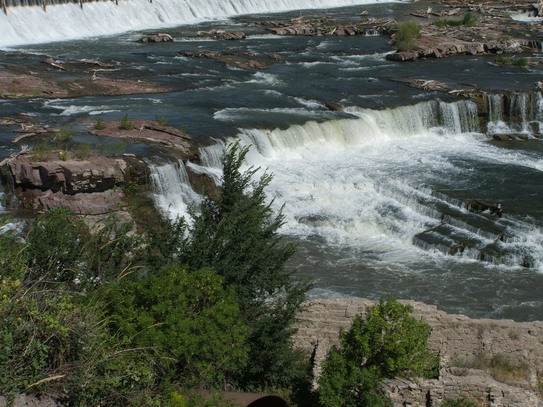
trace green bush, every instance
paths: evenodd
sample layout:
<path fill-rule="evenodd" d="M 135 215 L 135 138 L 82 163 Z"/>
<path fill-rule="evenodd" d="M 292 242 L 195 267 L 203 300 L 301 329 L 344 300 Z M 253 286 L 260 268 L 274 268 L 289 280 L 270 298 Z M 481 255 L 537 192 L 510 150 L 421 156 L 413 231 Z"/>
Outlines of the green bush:
<path fill-rule="evenodd" d="M 82 252 L 84 245 L 84 238 L 87 234 L 87 229 L 82 221 L 73 219 L 72 212 L 64 208 L 59 208 L 38 216 L 27 238 L 28 246 L 29 267 L 25 280 L 42 280 L 54 282 L 65 282 L 74 283 L 77 276 Z"/>
<path fill-rule="evenodd" d="M 91 145 L 87 143 L 80 143 L 82 144 L 78 144 L 74 150 L 74 155 L 79 159 L 84 159 L 88 158 L 92 155 L 93 151 L 93 149 Z"/>
<path fill-rule="evenodd" d="M 162 361 L 171 371 L 173 380 L 178 381 L 185 385 L 202 385 L 221 386 L 226 378 L 243 369 L 247 361 L 247 350 L 246 341 L 248 329 L 240 319 L 239 310 L 233 289 L 225 290 L 222 284 L 223 280 L 210 270 L 201 270 L 190 273 L 180 268 L 169 267 L 132 282 L 127 278 L 105 290 L 104 298 L 108 300 L 113 332 L 120 333 L 131 346 L 155 349 Z"/>
<path fill-rule="evenodd" d="M 76 132 L 73 126 L 69 125 L 65 125 L 60 128 L 60 129 L 56 134 L 54 138 L 56 142 L 62 143 L 66 143 L 72 139 L 76 134 Z"/>
<path fill-rule="evenodd" d="M 472 27 L 476 25 L 478 21 L 477 17 L 472 14 L 472 13 L 469 12 L 465 14 L 463 18 L 454 20 L 455 19 L 447 20 L 440 20 L 434 23 L 435 25 L 440 27 L 451 26 L 461 26 Z"/>
<path fill-rule="evenodd" d="M 528 60 L 525 58 L 515 58 L 514 56 L 500 55 L 496 57 L 495 62 L 498 64 L 506 66 L 510 66 L 511 65 L 516 66 L 520 66 L 524 67 L 528 65 Z"/>
<path fill-rule="evenodd" d="M 32 147 L 32 155 L 36 160 L 40 160 L 44 159 L 47 155 L 51 153 L 53 150 L 52 146 L 49 143 L 45 142 L 40 142 Z"/>
<path fill-rule="evenodd" d="M 475 400 L 468 398 L 461 398 L 457 399 L 452 399 L 444 400 L 444 401 L 441 405 L 441 407 L 479 407 L 479 405 Z"/>
<path fill-rule="evenodd" d="M 166 126 L 168 123 L 167 119 L 163 116 L 155 116 L 155 122 L 160 125 L 162 126 Z"/>
<path fill-rule="evenodd" d="M 129 119 L 128 114 L 124 114 L 126 115 L 120 120 L 119 125 L 119 129 L 124 130 L 133 130 L 134 128 L 134 126 L 131 120 Z"/>
<path fill-rule="evenodd" d="M 97 117 L 93 126 L 93 129 L 96 130 L 101 130 L 105 129 L 106 125 L 104 119 L 101 117 Z"/>
<path fill-rule="evenodd" d="M 383 379 L 398 377 L 406 378 L 419 377 L 433 377 L 437 375 L 439 359 L 429 351 L 427 341 L 431 328 L 425 323 L 417 320 L 411 316 L 412 308 L 389 299 L 369 308 L 364 319 L 360 315 L 356 316 L 350 329 L 340 333 L 340 345 L 332 349 L 324 363 L 322 375 L 319 381 L 319 399 L 322 406 L 331 407 L 368 407 L 389 406 L 389 402 L 380 392 L 379 386 Z"/>
<path fill-rule="evenodd" d="M 413 48 L 415 44 L 415 40 L 420 37 L 420 27 L 417 23 L 410 22 L 399 23 L 397 30 L 395 34 L 395 45 L 398 51 L 406 51 Z"/>

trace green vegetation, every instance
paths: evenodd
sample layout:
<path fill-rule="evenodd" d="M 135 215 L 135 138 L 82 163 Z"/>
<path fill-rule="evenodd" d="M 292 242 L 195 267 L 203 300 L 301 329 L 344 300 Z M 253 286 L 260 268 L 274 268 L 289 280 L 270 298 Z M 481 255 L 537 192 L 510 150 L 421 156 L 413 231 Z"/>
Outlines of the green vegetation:
<path fill-rule="evenodd" d="M 395 45 L 398 51 L 405 51 L 409 50 L 413 48 L 415 44 L 415 40 L 420 37 L 420 27 L 417 23 L 410 22 L 399 23 L 397 30 L 395 34 Z"/>
<path fill-rule="evenodd" d="M 101 117 L 97 117 L 93 126 L 93 129 L 96 130 L 101 130 L 105 129 L 106 125 L 104 119 Z"/>
<path fill-rule="evenodd" d="M 11 81 L 14 84 L 20 84 L 21 82 L 20 78 L 16 77 L 13 77 Z"/>
<path fill-rule="evenodd" d="M 76 132 L 72 125 L 63 125 L 60 129 L 56 134 L 54 138 L 56 142 L 60 144 L 64 144 L 71 140 L 76 134 Z"/>
<path fill-rule="evenodd" d="M 450 20 L 440 20 L 434 23 L 435 25 L 440 27 L 451 26 L 459 26 L 472 27 L 476 25 L 478 21 L 477 17 L 472 14 L 472 13 L 469 12 L 465 14 L 463 18 L 455 20 L 454 19 Z"/>
<path fill-rule="evenodd" d="M 528 65 L 528 60 L 525 58 L 515 58 L 514 56 L 498 55 L 500 56 L 496 57 L 495 62 L 496 63 L 500 65 L 511 66 L 520 66 L 524 67 Z"/>
<path fill-rule="evenodd" d="M 522 381 L 528 380 L 529 376 L 529 371 L 528 366 L 521 364 L 514 364 L 504 354 L 497 354 L 491 357 L 481 354 L 476 356 L 473 360 L 467 361 L 455 361 L 454 364 L 459 367 L 483 370 L 487 371 L 498 381 L 505 382 L 509 380 Z"/>
<path fill-rule="evenodd" d="M 133 130 L 134 128 L 134 126 L 131 120 L 129 119 L 128 114 L 124 114 L 126 115 L 120 120 L 119 125 L 119 129 L 124 130 Z"/>
<path fill-rule="evenodd" d="M 389 406 L 390 402 L 380 393 L 379 386 L 384 379 L 398 377 L 406 378 L 417 377 L 433 377 L 437 375 L 439 359 L 429 351 L 427 342 L 430 332 L 430 326 L 411 317 L 412 308 L 389 299 L 369 308 L 365 317 L 356 316 L 350 330 L 340 332 L 340 345 L 332 349 L 324 363 L 322 375 L 319 381 L 319 401 L 323 407 L 372 407 Z"/>
<path fill-rule="evenodd" d="M 226 388 L 279 393 L 298 407 L 319 404 L 326 407 L 385 406 L 388 402 L 378 390 L 383 379 L 394 377 L 435 376 L 439 360 L 427 348 L 429 326 L 411 317 L 411 307 L 390 300 L 371 307 L 364 318 L 356 317 L 350 330 L 340 334 L 340 346 L 333 349 L 324 364 L 318 395 L 309 392 L 309 367 L 292 347 L 293 326 L 310 284 L 296 281 L 286 264 L 296 248 L 283 240 L 278 231 L 284 220 L 283 213 L 274 211 L 265 192 L 272 176 L 256 169 L 240 170 L 248 149 L 235 144 L 228 147 L 224 155 L 221 191 L 218 198 L 204 200 L 191 222 L 159 220 L 136 199 L 141 188 L 136 183 L 126 187 L 124 192 L 146 220 L 138 223 L 146 233 L 134 234 L 132 223 L 121 223 L 114 216 L 92 225 L 92 233 L 84 222 L 66 209 L 57 209 L 37 217 L 22 241 L 11 232 L 0 236 L 0 394 L 33 393 L 59 395 L 75 406 L 199 407 L 230 406 L 229 402 L 220 398 L 218 391 Z M 212 393 L 211 398 L 203 396 L 201 389 Z"/>
<path fill-rule="evenodd" d="M 291 350 L 290 339 L 296 314 L 305 298 L 305 293 L 309 287 L 306 283 L 295 282 L 292 278 L 293 271 L 286 269 L 285 264 L 296 250 L 293 244 L 283 244 L 283 239 L 277 232 L 283 223 L 283 215 L 274 213 L 264 191 L 272 176 L 264 173 L 258 181 L 251 181 L 258 170 L 252 168 L 241 174 L 240 168 L 249 149 L 234 144 L 228 148 L 224 156 L 221 195 L 216 201 L 208 199 L 203 202 L 193 224 L 188 230 L 190 237 L 184 241 L 178 258 L 191 269 L 212 268 L 223 277 L 226 285 L 235 289 L 243 318 L 251 329 L 249 344 L 251 364 L 238 379 L 244 387 L 285 387 L 301 373 L 296 355 Z"/>
<path fill-rule="evenodd" d="M 41 160 L 44 158 L 53 151 L 52 147 L 49 143 L 45 142 L 40 142 L 32 147 L 32 153 L 33 157 L 37 160 Z"/>
<path fill-rule="evenodd" d="M 446 400 L 441 404 L 441 407 L 477 407 L 481 406 L 474 400 L 469 398 L 458 398 L 460 399 Z"/>
<path fill-rule="evenodd" d="M 233 288 L 225 289 L 219 276 L 211 270 L 200 270 L 190 273 L 183 269 L 175 267 L 166 267 L 159 272 L 135 281 L 123 279 L 121 283 L 113 285 L 106 290 L 105 297 L 109 304 L 112 321 L 112 328 L 128 340 L 129 346 L 143 348 L 154 348 L 172 378 L 183 377 L 185 385 L 197 385 L 207 383 L 219 386 L 223 381 L 244 368 L 247 362 L 247 353 L 246 338 L 249 330 L 240 319 L 240 315 Z"/>
<path fill-rule="evenodd" d="M 168 123 L 167 119 L 165 117 L 161 116 L 156 116 L 155 119 L 156 123 L 162 126 L 166 126 Z"/>
<path fill-rule="evenodd" d="M 24 243 L 10 233 L 0 235 L 0 319 L 0 394 L 50 392 L 69 399 L 71 405 L 86 406 L 183 406 L 227 406 L 229 402 L 203 398 L 191 389 L 219 390 L 227 386 L 246 390 L 283 389 L 284 393 L 293 394 L 308 372 L 306 366 L 291 348 L 292 324 L 309 285 L 292 281 L 292 272 L 286 270 L 285 263 L 296 248 L 283 242 L 276 232 L 283 220 L 281 213 L 274 214 L 263 191 L 271 178 L 268 174 L 253 182 L 254 170 L 239 172 L 247 150 L 234 145 L 225 154 L 222 196 L 216 201 L 206 201 L 190 227 L 183 222 L 149 221 L 147 234 L 139 236 L 132 233 L 133 225 L 109 218 L 94 226 L 92 234 L 84 223 L 65 209 L 58 209 L 39 216 L 28 232 Z"/>
<path fill-rule="evenodd" d="M 77 144 L 77 145 L 73 151 L 74 155 L 79 159 L 85 159 L 91 156 L 93 152 L 93 149 L 91 144 L 85 143 L 80 143 L 82 144 Z"/>
<path fill-rule="evenodd" d="M 128 143 L 123 140 L 112 143 L 102 144 L 98 146 L 100 153 L 105 155 L 112 154 L 117 154 L 123 152 L 128 147 Z"/>

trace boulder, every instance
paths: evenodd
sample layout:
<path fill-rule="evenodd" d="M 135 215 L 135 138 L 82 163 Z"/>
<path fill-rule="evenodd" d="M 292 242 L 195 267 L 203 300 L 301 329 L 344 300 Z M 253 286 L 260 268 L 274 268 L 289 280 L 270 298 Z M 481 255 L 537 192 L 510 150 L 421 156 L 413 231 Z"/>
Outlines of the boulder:
<path fill-rule="evenodd" d="M 398 61 L 413 61 L 417 59 L 418 59 L 419 55 L 417 51 L 400 51 L 402 52 L 398 52 L 391 54 L 387 54 L 386 57 L 387 60 Z"/>
<path fill-rule="evenodd" d="M 238 40 L 245 39 L 246 35 L 242 32 L 231 32 L 219 31 L 211 37 L 216 39 L 227 40 Z"/>
<path fill-rule="evenodd" d="M 142 43 L 154 43 L 169 42 L 173 42 L 173 37 L 170 35 L 166 33 L 158 33 L 139 39 L 138 41 Z"/>

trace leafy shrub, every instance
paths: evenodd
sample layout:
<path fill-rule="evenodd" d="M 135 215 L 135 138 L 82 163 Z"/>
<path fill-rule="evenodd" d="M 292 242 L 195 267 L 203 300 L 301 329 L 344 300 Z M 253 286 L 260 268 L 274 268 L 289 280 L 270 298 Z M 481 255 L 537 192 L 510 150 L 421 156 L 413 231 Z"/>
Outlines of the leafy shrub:
<path fill-rule="evenodd" d="M 192 385 L 200 384 L 221 385 L 224 379 L 243 368 L 247 361 L 247 348 L 245 342 L 249 330 L 241 320 L 233 289 L 225 290 L 222 285 L 222 279 L 210 270 L 201 270 L 191 273 L 179 268 L 169 267 L 138 280 L 132 281 L 125 278 L 120 283 L 105 291 L 105 298 L 109 298 L 109 303 L 113 332 L 119 332 L 133 346 L 155 348 L 165 364 L 176 374 L 173 379 Z"/>
<path fill-rule="evenodd" d="M 462 20 L 462 25 L 468 27 L 472 27 L 476 25 L 478 21 L 477 17 L 471 13 L 469 12 L 465 14 Z"/>
<path fill-rule="evenodd" d="M 185 391 L 181 393 L 176 392 L 172 392 L 169 401 L 165 407 L 235 407 L 235 404 L 224 398 L 221 393 L 217 392 L 216 393 L 210 392 L 204 394 L 194 391 Z"/>
<path fill-rule="evenodd" d="M 417 23 L 410 22 L 399 23 L 397 31 L 395 34 L 395 44 L 398 51 L 406 51 L 413 48 L 415 43 L 415 39 L 420 38 L 420 27 Z"/>
<path fill-rule="evenodd" d="M 87 158 L 91 156 L 93 152 L 93 149 L 91 145 L 87 143 L 80 143 L 82 144 L 78 144 L 74 151 L 74 155 L 79 159 L 83 159 Z"/>
<path fill-rule="evenodd" d="M 162 126 L 166 126 L 168 123 L 167 119 L 163 116 L 156 116 L 155 119 L 156 123 Z"/>
<path fill-rule="evenodd" d="M 68 282 L 73 283 L 76 277 L 81 253 L 84 247 L 83 238 L 87 231 L 86 227 L 83 222 L 72 218 L 72 212 L 64 208 L 59 208 L 41 215 L 37 218 L 33 227 L 28 235 L 28 256 L 30 260 L 29 264 L 28 273 L 24 278 L 31 280 L 42 280 L 58 282 Z"/>
<path fill-rule="evenodd" d="M 122 152 L 126 150 L 128 145 L 127 141 L 121 140 L 116 142 L 104 144 L 100 144 L 99 149 L 101 154 L 107 155 L 110 154 L 117 154 Z"/>
<path fill-rule="evenodd" d="M 101 130 L 105 129 L 106 125 L 104 119 L 101 117 L 97 117 L 93 126 L 93 129 L 96 130 Z"/>
<path fill-rule="evenodd" d="M 60 128 L 60 129 L 56 134 L 54 140 L 60 143 L 65 143 L 69 141 L 75 136 L 76 132 L 72 125 L 65 125 Z"/>
<path fill-rule="evenodd" d="M 512 60 L 512 65 L 516 66 L 520 66 L 524 67 L 528 65 L 528 60 L 525 58 L 517 58 Z"/>
<path fill-rule="evenodd" d="M 431 328 L 425 323 L 417 320 L 410 315 L 413 308 L 389 299 L 369 308 L 364 319 L 360 315 L 356 316 L 350 329 L 340 333 L 340 345 L 332 349 L 323 365 L 323 372 L 319 382 L 319 399 L 322 405 L 328 407 L 366 407 L 388 406 L 389 402 L 380 392 L 379 386 L 383 379 L 398 377 L 406 378 L 415 377 L 429 377 L 436 376 L 439 362 L 438 358 L 429 351 L 427 341 Z"/>
<path fill-rule="evenodd" d="M 32 155 L 36 160 L 40 160 L 44 159 L 47 155 L 53 151 L 52 147 L 49 143 L 45 142 L 41 142 L 33 146 L 32 151 Z"/>
<path fill-rule="evenodd" d="M 119 129 L 124 130 L 133 130 L 134 128 L 134 126 L 131 120 L 129 119 L 128 114 L 125 114 L 125 115 L 121 120 L 119 123 Z"/>
<path fill-rule="evenodd" d="M 496 57 L 495 62 L 498 64 L 507 66 L 511 65 L 516 66 L 523 66 L 523 67 L 528 65 L 528 60 L 525 58 L 515 58 L 514 56 L 500 55 Z"/>
<path fill-rule="evenodd" d="M 479 405 L 475 400 L 468 398 L 461 398 L 457 399 L 452 399 L 444 400 L 444 401 L 441 405 L 441 407 L 479 407 Z"/>
<path fill-rule="evenodd" d="M 472 27 L 476 25 L 478 21 L 477 17 L 472 14 L 472 13 L 469 12 L 465 14 L 463 18 L 459 19 L 444 20 L 440 20 L 434 23 L 435 25 L 440 27 L 451 26 L 461 26 Z"/>
<path fill-rule="evenodd" d="M 11 81 L 14 84 L 20 84 L 21 82 L 20 78 L 16 77 L 13 77 Z"/>

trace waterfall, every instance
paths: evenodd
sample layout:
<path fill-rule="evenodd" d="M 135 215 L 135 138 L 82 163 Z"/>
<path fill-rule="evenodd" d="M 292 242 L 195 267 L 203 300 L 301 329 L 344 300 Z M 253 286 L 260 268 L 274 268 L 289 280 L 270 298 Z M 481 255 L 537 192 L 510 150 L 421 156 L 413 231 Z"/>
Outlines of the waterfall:
<path fill-rule="evenodd" d="M 67 40 L 88 37 L 117 34 L 127 31 L 167 27 L 185 24 L 192 24 L 206 20 L 225 19 L 231 16 L 244 14 L 280 12 L 301 9 L 329 8 L 353 5 L 377 3 L 384 0 L 182 0 L 122 0 L 118 2 L 106 1 L 77 4 L 65 4 L 49 6 L 45 9 L 40 7 L 10 7 L 6 14 L 0 13 L 0 47 Z"/>
<path fill-rule="evenodd" d="M 180 160 L 179 162 L 162 165 L 150 164 L 149 167 L 151 171 L 151 182 L 153 189 L 153 199 L 157 207 L 167 216 L 171 219 L 175 219 L 178 217 L 184 217 L 187 221 L 190 220 L 189 210 L 192 206 L 196 205 L 200 202 L 201 198 L 193 189 L 190 184 L 188 175 L 184 163 Z"/>
<path fill-rule="evenodd" d="M 509 93 L 487 94 L 489 120 L 488 127 L 489 134 L 509 134 L 522 133 L 536 135 L 543 134 L 543 97 L 541 92 L 507 92 Z"/>
<path fill-rule="evenodd" d="M 357 107 L 349 107 L 344 110 L 356 118 L 331 120 L 323 122 L 310 121 L 302 125 L 294 125 L 285 130 L 279 129 L 270 130 L 250 129 L 243 129 L 238 136 L 244 144 L 254 146 L 259 154 L 272 156 L 284 151 L 316 145 L 329 144 L 338 148 L 385 143 L 392 141 L 412 137 L 444 135 L 466 133 L 479 131 L 479 125 L 477 115 L 477 107 L 472 101 L 462 101 L 451 103 L 432 101 L 412 105 L 380 110 L 365 109 Z"/>
<path fill-rule="evenodd" d="M 285 202 L 283 213 L 287 219 L 282 232 L 306 240 L 316 236 L 328 245 L 351 246 L 371 253 L 376 262 L 417 262 L 421 257 L 420 249 L 431 255 L 439 253 L 465 261 L 476 261 L 510 267 L 527 266 L 537 268 L 543 267 L 543 255 L 540 249 L 543 242 L 543 230 L 527 222 L 506 215 L 498 217 L 486 212 L 473 211 L 469 200 L 435 190 L 435 185 L 447 184 L 452 190 L 469 188 L 476 178 L 474 166 L 483 164 L 492 168 L 511 168 L 518 165 L 540 171 L 538 158 L 518 152 L 505 154 L 500 148 L 489 145 L 480 133 L 477 107 L 471 100 L 452 103 L 430 101 L 407 106 L 378 110 L 350 107 L 344 110 L 354 117 L 321 122 L 311 121 L 284 129 L 240 129 L 237 138 L 242 144 L 251 146 L 246 163 L 275 174 L 268 190 L 278 208 Z M 201 148 L 202 164 L 215 168 L 219 167 L 223 144 Z M 510 103 L 504 109 L 503 97 L 493 97 L 493 113 L 496 120 L 508 115 Z M 528 102 L 529 98 L 517 97 L 512 111 L 522 112 L 518 105 Z M 530 117 L 530 110 L 526 108 L 526 119 Z M 484 195 L 472 198 L 485 199 Z"/>

